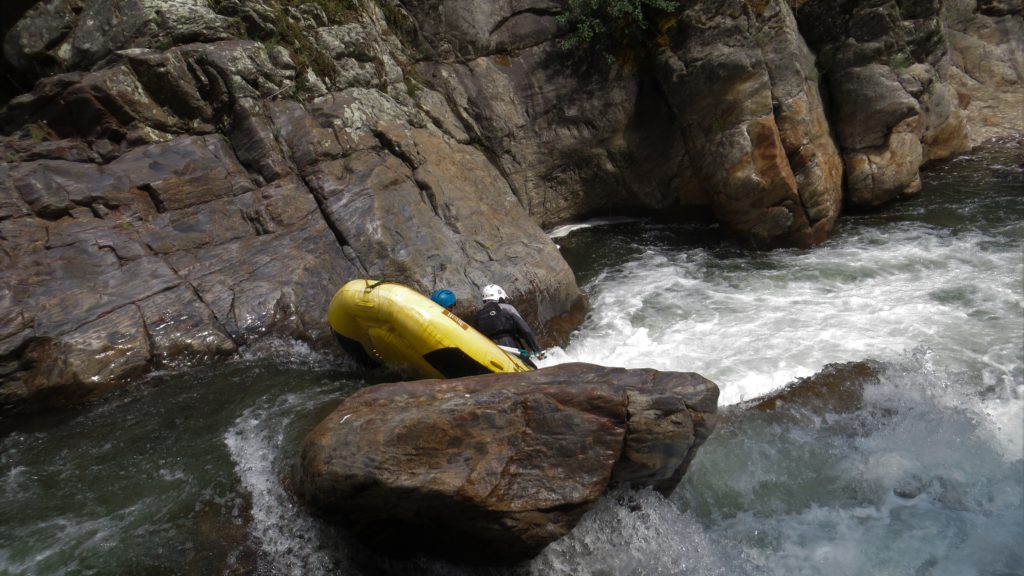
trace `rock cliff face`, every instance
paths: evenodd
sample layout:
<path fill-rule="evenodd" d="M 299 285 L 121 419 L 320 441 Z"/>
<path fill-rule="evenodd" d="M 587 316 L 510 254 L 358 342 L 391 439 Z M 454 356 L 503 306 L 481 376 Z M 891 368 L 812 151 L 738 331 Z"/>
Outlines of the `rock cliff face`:
<path fill-rule="evenodd" d="M 657 50 L 646 64 L 597 62 L 582 67 L 559 47 L 564 0 L 299 1 L 295 0 L 49 0 L 16 3 L 17 24 L 3 26 L 4 75 L 27 89 L 0 110 L 0 403 L 74 391 L 82 394 L 153 367 L 208 361 L 265 334 L 277 334 L 327 344 L 324 310 L 335 289 L 354 276 L 387 277 L 426 291 L 442 286 L 455 290 L 469 314 L 481 285 L 499 282 L 538 328 L 580 302 L 573 275 L 540 227 L 599 213 L 640 210 L 683 219 L 710 213 L 742 241 L 757 247 L 816 244 L 828 236 L 843 205 L 872 206 L 917 192 L 919 166 L 989 138 L 1021 135 L 1023 17 L 1017 0 L 687 0 L 660 24 Z"/>
<path fill-rule="evenodd" d="M 851 204 L 859 206 L 877 206 L 898 197 L 910 196 L 920 190 L 919 168 L 927 160 L 946 157 L 967 149 L 969 143 L 966 120 L 954 89 L 940 79 L 937 68 L 948 54 L 940 15 L 942 8 L 938 0 L 906 0 L 899 2 L 867 2 L 811 1 L 797 11 L 819 56 L 819 65 L 824 70 L 833 105 L 835 132 L 844 157 L 847 174 L 847 196 Z"/>
<path fill-rule="evenodd" d="M 472 134 L 490 149 L 517 195 L 538 221 L 548 224 L 607 210 L 640 209 L 686 215 L 710 208 L 721 223 L 755 246 L 809 245 L 825 239 L 840 211 L 842 168 L 821 105 L 813 56 L 798 34 L 792 12 L 782 2 L 769 2 L 752 13 L 746 2 L 686 2 L 657 61 L 657 73 L 630 66 L 579 66 L 566 58 L 554 20 L 561 6 L 549 1 L 488 3 L 487 9 L 463 2 L 412 2 L 410 8 L 423 25 L 428 44 L 445 58 L 422 65 L 429 79 L 447 94 Z"/>
<path fill-rule="evenodd" d="M 977 144 L 988 140 L 1011 137 L 1019 138 L 1024 129 L 1024 13 L 1021 0 L 981 0 L 976 3 L 968 0 L 956 0 L 944 5 L 943 15 L 947 23 L 945 29 L 951 57 L 939 65 L 939 73 L 955 90 L 967 117 L 971 144 Z"/>
<path fill-rule="evenodd" d="M 268 17 L 293 19 L 316 34 L 316 52 L 305 58 L 327 57 L 323 79 L 278 44 L 223 38 L 249 30 L 245 13 L 230 19 L 201 2 L 181 7 L 190 17 L 161 10 L 159 2 L 50 2 L 38 5 L 8 34 L 5 46 L 9 61 L 44 72 L 83 66 L 92 69 L 45 76 L 31 93 L 11 100 L 2 116 L 4 164 L 0 164 L 0 261 L 0 400 L 11 402 L 73 392 L 84 393 L 148 369 L 227 354 L 254 338 L 271 333 L 329 344 L 325 312 L 330 297 L 347 279 L 370 277 L 402 281 L 426 292 L 444 285 L 472 307 L 481 285 L 499 282 L 533 321 L 539 324 L 567 311 L 580 297 L 572 274 L 549 239 L 515 199 L 507 182 L 482 151 L 470 145 L 444 98 L 407 78 L 390 52 L 402 53 L 375 5 L 368 4 L 347 23 L 333 26 L 316 10 L 275 13 L 267 4 Z M 160 50 L 153 43 L 202 40 Z M 307 101 L 281 97 L 300 86 Z"/>
<path fill-rule="evenodd" d="M 783 2 L 708 1 L 690 2 L 679 17 L 671 43 L 659 53 L 659 76 L 684 133 L 690 166 L 706 191 L 719 221 L 757 246 L 816 244 L 826 239 L 838 216 L 842 198 L 842 165 L 830 135 L 820 94 L 813 56 L 798 32 L 792 12 Z"/>

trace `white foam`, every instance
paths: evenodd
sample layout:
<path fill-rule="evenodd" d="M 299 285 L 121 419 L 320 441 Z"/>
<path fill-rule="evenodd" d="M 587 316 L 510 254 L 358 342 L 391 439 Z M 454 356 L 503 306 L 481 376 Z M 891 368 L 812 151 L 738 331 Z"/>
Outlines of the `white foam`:
<path fill-rule="evenodd" d="M 28 556 L 20 556 L 0 550 L 0 573 L 8 574 L 71 573 L 88 572 L 82 568 L 82 564 L 88 565 L 96 563 L 98 558 L 103 558 L 121 539 L 123 534 L 131 532 L 132 528 L 143 523 L 142 518 L 147 515 L 146 510 L 154 504 L 143 499 L 109 514 L 93 517 L 82 515 L 67 515 L 56 518 L 47 518 L 22 526 L 21 537 L 45 539 L 50 545 L 38 548 L 35 554 Z"/>
<path fill-rule="evenodd" d="M 950 236 L 922 227 L 909 226 L 898 230 L 872 231 L 811 251 L 782 251 L 745 259 L 738 265 L 711 257 L 703 248 L 674 253 L 671 249 L 652 248 L 635 260 L 607 271 L 588 287 L 593 312 L 562 353 L 552 355 L 559 361 L 582 361 L 614 366 L 700 372 L 722 387 L 721 404 L 730 404 L 771 392 L 800 377 L 810 376 L 827 364 L 868 359 L 890 360 L 920 346 L 932 350 L 944 369 L 978 371 L 995 380 L 1020 381 L 1024 335 L 1020 279 L 1024 274 L 1019 254 L 984 252 L 985 237 L 968 234 Z"/>
<path fill-rule="evenodd" d="M 995 441 L 1003 445 L 1005 457 L 1009 460 L 1024 458 L 1024 384 L 1014 386 L 1008 397 L 999 397 L 984 402 L 980 408 L 986 417 L 981 421 L 985 423 L 985 429 Z"/>
<path fill-rule="evenodd" d="M 670 502 L 650 490 L 620 489 L 604 497 L 580 522 L 569 535 L 547 547 L 530 565 L 529 574 L 539 576 L 588 576 L 630 574 L 670 574 L 675 575 L 728 576 L 745 572 L 737 555 L 716 545 L 692 514 L 680 513 Z"/>
<path fill-rule="evenodd" d="M 318 533 L 316 524 L 297 504 L 285 490 L 280 479 L 282 445 L 284 441 L 284 426 L 289 420 L 286 414 L 309 407 L 310 399 L 303 395 L 288 395 L 278 398 L 278 405 L 259 405 L 248 408 L 227 432 L 224 438 L 243 488 L 250 494 L 252 501 L 252 534 L 259 545 L 261 562 L 269 563 L 264 568 L 269 573 L 284 575 L 307 576 L 332 573 L 334 560 L 313 537 Z"/>
<path fill-rule="evenodd" d="M 878 382 L 865 388 L 864 407 L 855 413 L 829 414 L 815 418 L 795 412 L 786 414 L 751 413 L 708 441 L 676 495 L 685 507 L 705 512 L 702 524 L 713 543 L 735 542 L 757 568 L 740 574 L 975 574 L 1011 573 L 1024 557 L 1016 543 L 1024 532 L 1022 459 L 1010 460 L 1002 446 L 988 435 L 979 408 L 985 405 L 964 383 L 934 370 L 927 353 L 917 350 L 887 365 Z"/>
<path fill-rule="evenodd" d="M 588 220 L 584 222 L 558 226 L 548 232 L 548 236 L 553 239 L 566 236 L 574 231 L 594 227 L 634 222 L 642 221 L 644 219 L 628 217 L 607 217 L 605 218 L 597 218 Z"/>

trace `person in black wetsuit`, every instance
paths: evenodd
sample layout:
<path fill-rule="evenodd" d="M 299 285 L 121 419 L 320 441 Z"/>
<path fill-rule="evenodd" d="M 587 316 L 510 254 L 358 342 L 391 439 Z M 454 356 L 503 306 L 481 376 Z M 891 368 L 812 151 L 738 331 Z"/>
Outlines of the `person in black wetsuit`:
<path fill-rule="evenodd" d="M 525 348 L 536 354 L 538 358 L 544 358 L 533 332 L 514 306 L 507 302 L 508 298 L 504 290 L 499 286 L 491 284 L 484 287 L 481 292 L 484 305 L 476 314 L 474 324 L 479 331 L 490 338 L 499 345 L 517 348 Z"/>

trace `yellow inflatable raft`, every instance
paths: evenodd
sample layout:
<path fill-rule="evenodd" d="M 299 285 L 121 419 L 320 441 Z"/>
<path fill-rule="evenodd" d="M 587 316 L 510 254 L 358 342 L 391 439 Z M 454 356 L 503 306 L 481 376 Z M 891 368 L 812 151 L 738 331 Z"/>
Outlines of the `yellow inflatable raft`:
<path fill-rule="evenodd" d="M 373 363 L 384 363 L 411 370 L 426 377 L 448 378 L 497 372 L 519 372 L 532 370 L 523 360 L 499 348 L 495 343 L 450 312 L 414 290 L 396 283 L 360 279 L 348 282 L 335 294 L 328 308 L 328 322 L 344 348 L 359 359 Z"/>

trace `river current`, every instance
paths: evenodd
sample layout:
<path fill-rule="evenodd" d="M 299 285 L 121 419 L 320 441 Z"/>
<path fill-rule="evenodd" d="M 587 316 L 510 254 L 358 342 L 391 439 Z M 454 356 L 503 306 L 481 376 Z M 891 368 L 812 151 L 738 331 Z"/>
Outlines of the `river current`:
<path fill-rule="evenodd" d="M 604 498 L 574 530 L 527 565 L 511 569 L 465 568 L 427 560 L 398 561 L 367 555 L 339 532 L 309 516 L 290 496 L 286 484 L 303 436 L 346 395 L 387 375 L 360 375 L 339 361 L 290 342 L 265 341 L 217 367 L 155 375 L 114 393 L 98 404 L 34 419 L 0 417 L 0 575 L 98 574 L 232 574 L 364 576 L 377 573 L 491 575 L 813 575 L 1004 576 L 1024 574 L 1024 239 L 1024 170 L 1019 150 L 1002 148 L 954 160 L 927 172 L 921 196 L 874 213 L 844 215 L 833 238 L 816 249 L 750 253 L 703 227 L 622 220 L 552 231 L 591 302 L 591 313 L 564 349 L 551 350 L 545 364 L 579 360 L 607 365 L 698 372 L 720 385 L 722 411 L 732 414 L 707 441 L 677 490 L 668 499 L 647 491 L 619 491 Z M 742 411 L 743 401 L 763 396 L 836 363 L 867 361 L 880 376 L 865 387 L 863 404 L 855 411 L 813 412 L 786 403 L 768 412 Z"/>

